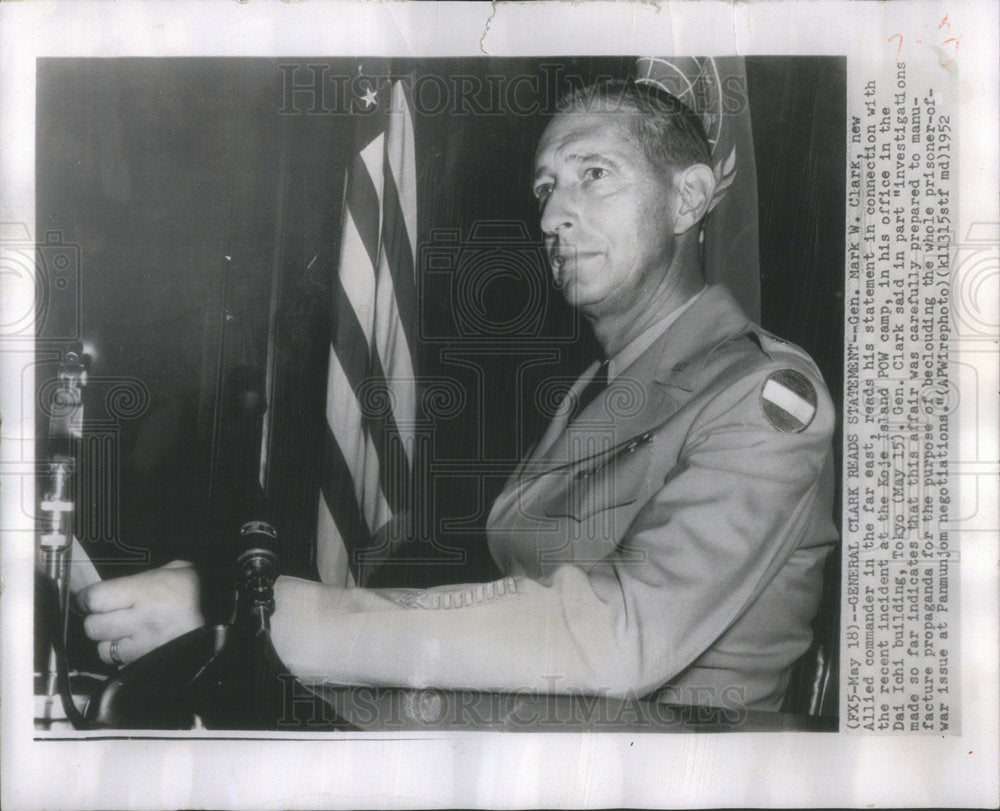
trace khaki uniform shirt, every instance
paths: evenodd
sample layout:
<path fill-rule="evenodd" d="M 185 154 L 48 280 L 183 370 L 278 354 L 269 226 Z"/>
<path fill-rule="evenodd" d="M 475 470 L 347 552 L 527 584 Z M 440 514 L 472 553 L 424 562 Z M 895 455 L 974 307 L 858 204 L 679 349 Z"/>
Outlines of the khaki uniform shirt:
<path fill-rule="evenodd" d="M 284 661 L 304 680 L 503 691 L 584 692 L 620 696 L 656 695 L 674 703 L 773 709 L 780 707 L 790 666 L 811 644 L 810 624 L 821 596 L 823 561 L 838 537 L 832 521 L 832 435 L 836 415 L 820 374 L 806 353 L 751 324 L 723 287 L 710 287 L 570 423 L 567 408 L 557 414 L 538 447 L 525 459 L 493 506 L 487 529 L 491 552 L 505 577 L 496 582 L 417 590 L 339 589 L 280 578 L 274 642 Z M 596 363 L 572 388 L 580 393 L 596 369 Z"/>

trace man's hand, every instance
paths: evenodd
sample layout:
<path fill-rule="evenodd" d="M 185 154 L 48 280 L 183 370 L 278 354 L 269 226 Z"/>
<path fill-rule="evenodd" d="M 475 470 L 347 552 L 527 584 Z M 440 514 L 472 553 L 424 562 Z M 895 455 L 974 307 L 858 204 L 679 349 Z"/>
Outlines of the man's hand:
<path fill-rule="evenodd" d="M 75 597 L 87 615 L 83 623 L 87 636 L 98 642 L 98 654 L 106 663 L 121 664 L 130 662 L 159 646 L 204 624 L 199 601 L 199 578 L 195 568 L 185 561 L 173 561 L 160 568 L 134 575 L 96 583 L 80 590 Z"/>

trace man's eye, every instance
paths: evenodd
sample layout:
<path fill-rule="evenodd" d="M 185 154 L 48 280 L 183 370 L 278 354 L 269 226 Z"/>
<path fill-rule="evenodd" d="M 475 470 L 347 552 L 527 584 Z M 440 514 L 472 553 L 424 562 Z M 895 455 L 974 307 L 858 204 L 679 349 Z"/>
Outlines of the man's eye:
<path fill-rule="evenodd" d="M 553 189 L 553 183 L 541 183 L 536 185 L 533 191 L 535 197 L 539 200 L 545 200 L 551 193 Z"/>
<path fill-rule="evenodd" d="M 608 175 L 607 169 L 600 167 L 588 167 L 583 174 L 585 180 L 598 180 Z"/>

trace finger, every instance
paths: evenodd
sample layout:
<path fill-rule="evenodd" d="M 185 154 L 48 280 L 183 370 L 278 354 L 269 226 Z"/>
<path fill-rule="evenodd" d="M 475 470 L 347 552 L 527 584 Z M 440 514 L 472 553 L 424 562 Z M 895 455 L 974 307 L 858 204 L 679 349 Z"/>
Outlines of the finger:
<path fill-rule="evenodd" d="M 101 578 L 89 556 L 78 540 L 74 537 L 72 543 L 69 586 L 71 592 L 75 594 L 87 586 L 100 582 Z"/>
<path fill-rule="evenodd" d="M 117 649 L 118 659 L 112 658 L 111 651 L 114 640 L 108 640 L 100 642 L 97 648 L 98 654 L 102 661 L 110 665 L 121 666 L 129 663 L 139 656 L 131 639 L 127 638 L 120 638 L 117 642 Z"/>
<path fill-rule="evenodd" d="M 132 635 L 136 629 L 138 622 L 136 612 L 132 609 L 124 609 L 105 613 L 93 613 L 84 618 L 84 631 L 89 638 L 96 641 L 111 640 Z"/>
<path fill-rule="evenodd" d="M 125 577 L 117 579 L 99 582 L 84 588 L 77 595 L 78 602 L 85 611 L 89 613 L 96 612 L 101 613 L 129 608 L 135 605 L 136 599 L 136 589 L 131 577 Z"/>

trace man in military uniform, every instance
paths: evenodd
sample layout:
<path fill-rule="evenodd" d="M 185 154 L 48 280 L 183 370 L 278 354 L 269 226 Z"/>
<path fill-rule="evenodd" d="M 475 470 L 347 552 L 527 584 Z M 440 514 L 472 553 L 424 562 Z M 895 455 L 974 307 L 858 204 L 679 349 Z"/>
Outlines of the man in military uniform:
<path fill-rule="evenodd" d="M 535 192 L 555 283 L 592 326 L 603 354 L 577 381 L 549 428 L 493 505 L 487 528 L 491 553 L 505 576 L 494 582 L 415 590 L 340 588 L 293 578 L 279 578 L 272 634 L 277 651 L 294 673 L 306 681 L 459 689 L 650 695 L 678 703 L 780 708 L 790 667 L 811 643 L 810 623 L 820 598 L 823 560 L 837 538 L 831 518 L 833 407 L 818 370 L 805 353 L 751 324 L 724 288 L 704 286 L 698 234 L 715 190 L 707 140 L 694 114 L 674 98 L 613 81 L 579 91 L 564 100 L 537 147 Z M 198 582 L 190 568 L 177 566 L 92 586 L 82 594 L 89 632 L 104 657 L 130 660 L 201 621 L 191 603 Z M 185 607 L 171 615 L 144 595 L 150 590 Z"/>

